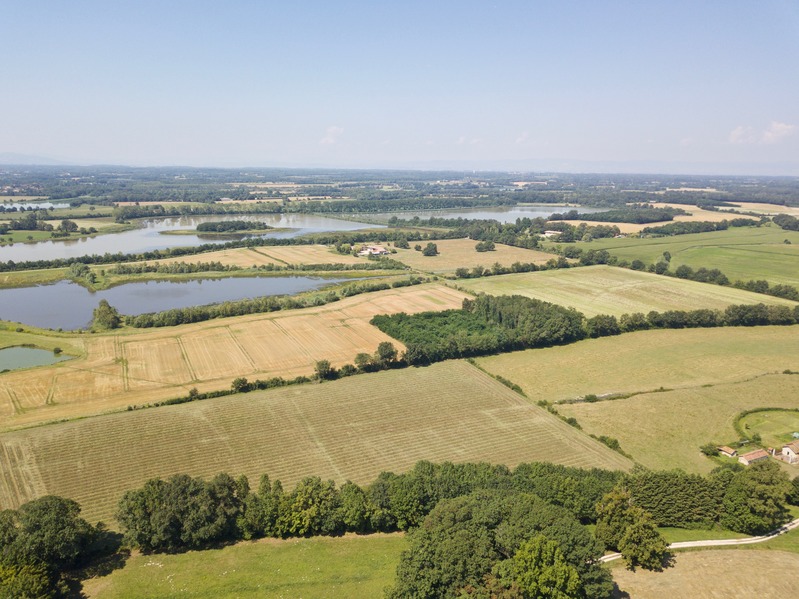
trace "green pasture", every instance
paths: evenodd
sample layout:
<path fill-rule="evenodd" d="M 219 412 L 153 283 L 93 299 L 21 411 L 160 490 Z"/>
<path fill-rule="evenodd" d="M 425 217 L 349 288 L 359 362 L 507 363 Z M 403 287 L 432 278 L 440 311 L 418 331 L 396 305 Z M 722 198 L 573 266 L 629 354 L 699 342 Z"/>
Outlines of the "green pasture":
<path fill-rule="evenodd" d="M 718 463 L 704 456 L 699 449 L 704 443 L 732 444 L 739 438 L 733 427 L 734 418 L 742 411 L 760 407 L 792 408 L 796 406 L 796 399 L 799 394 L 799 375 L 772 374 L 738 382 L 639 394 L 624 399 L 557 406 L 560 413 L 568 417 L 574 417 L 586 433 L 617 438 L 622 448 L 641 464 L 652 469 L 667 469 L 680 468 L 689 472 L 708 473 Z M 783 468 L 793 477 L 799 475 L 799 468 L 783 463 Z"/>
<path fill-rule="evenodd" d="M 586 243 L 577 243 L 576 246 L 586 251 L 604 249 L 620 259 L 630 262 L 637 259 L 649 264 L 658 262 L 666 251 L 671 254 L 671 271 L 684 264 L 696 269 L 702 267 L 720 269 L 731 281 L 766 280 L 772 284 L 787 284 L 799 287 L 799 232 L 783 230 L 775 226 L 733 228 L 723 231 L 652 238 L 641 238 L 601 239 Z M 563 247 L 571 244 L 554 244 Z M 792 242 L 786 245 L 785 240 Z"/>
<path fill-rule="evenodd" d="M 768 410 L 770 411 L 757 412 L 744 416 L 740 421 L 739 425 L 743 431 L 749 434 L 760 434 L 763 444 L 780 449 L 782 445 L 796 440 L 791 433 L 799 432 L 799 411 L 777 410 L 778 411 Z M 799 469 L 796 474 L 799 475 Z"/>
<path fill-rule="evenodd" d="M 227 597 L 269 599 L 289 598 L 318 599 L 344 597 L 381 597 L 384 588 L 392 583 L 401 552 L 407 545 L 401 533 L 392 535 L 348 536 L 338 538 L 320 537 L 305 539 L 277 540 L 271 539 L 254 542 L 244 542 L 223 548 L 172 555 L 135 555 L 129 558 L 123 567 L 106 576 L 84 581 L 84 592 L 92 599 L 120 599 L 132 597 L 147 597 L 151 599 L 181 597 L 197 599 Z"/>
<path fill-rule="evenodd" d="M 754 304 L 759 303 L 795 306 L 795 302 L 737 289 L 604 265 L 503 275 L 458 281 L 458 285 L 473 293 L 483 292 L 494 295 L 522 295 L 574 308 L 589 317 L 599 314 L 610 314 L 619 316 L 625 313 L 674 310 L 690 310 L 703 308 L 722 309 L 732 304 Z"/>

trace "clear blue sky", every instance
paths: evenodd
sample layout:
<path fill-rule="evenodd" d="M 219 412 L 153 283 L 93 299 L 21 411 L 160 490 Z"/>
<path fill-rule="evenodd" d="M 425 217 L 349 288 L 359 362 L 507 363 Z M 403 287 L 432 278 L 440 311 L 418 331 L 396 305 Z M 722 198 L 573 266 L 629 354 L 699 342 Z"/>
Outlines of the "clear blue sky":
<path fill-rule="evenodd" d="M 265 1 L 70 1 L 6 0 L 0 4 L 2 31 L 0 151 L 50 157 L 70 162 L 143 165 L 410 167 L 439 165 L 478 168 L 546 168 L 638 170 L 799 174 L 799 4 L 796 0 L 584 1 L 269 2 Z"/>

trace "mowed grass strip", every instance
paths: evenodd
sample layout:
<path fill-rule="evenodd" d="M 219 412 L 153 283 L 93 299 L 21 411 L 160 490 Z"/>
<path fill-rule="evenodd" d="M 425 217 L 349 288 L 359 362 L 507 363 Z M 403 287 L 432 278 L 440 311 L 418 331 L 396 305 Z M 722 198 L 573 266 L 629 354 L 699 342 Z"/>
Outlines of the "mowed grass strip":
<path fill-rule="evenodd" d="M 658 262 L 666 250 L 671 254 L 671 271 L 684 264 L 696 269 L 702 267 L 720 269 L 731 281 L 766 280 L 772 284 L 785 284 L 799 286 L 799 232 L 783 230 L 775 226 L 732 228 L 724 231 L 651 238 L 597 239 L 588 244 L 578 243 L 577 247 L 587 251 L 591 249 L 605 249 L 613 255 L 630 262 L 638 258 L 648 264 Z"/>
<path fill-rule="evenodd" d="M 167 598 L 178 596 L 190 599 L 216 599 L 220 597 L 271 599 L 298 597 L 305 599 L 319 599 L 339 597 L 364 598 L 381 597 L 383 589 L 393 583 L 400 554 L 408 546 L 403 534 L 359 536 L 352 535 L 336 538 L 320 537 L 305 539 L 276 540 L 272 539 L 241 543 L 223 548 L 172 555 L 135 555 L 128 559 L 123 568 L 103 577 L 84 582 L 84 592 L 92 599 L 126 599 L 130 597 Z"/>
<path fill-rule="evenodd" d="M 745 551 L 722 549 L 677 554 L 675 565 L 660 572 L 653 572 L 640 569 L 633 572 L 620 565 L 613 567 L 613 578 L 621 590 L 638 599 L 673 599 L 678 597 L 695 598 L 756 597 L 760 599 L 782 599 L 796 595 L 797 573 L 799 569 L 799 555 L 790 552 L 757 550 Z"/>
<path fill-rule="evenodd" d="M 573 399 L 587 395 L 626 394 L 664 388 L 694 388 L 702 385 L 736 382 L 768 373 L 778 373 L 788 369 L 799 370 L 799 326 L 769 327 L 726 327 L 722 328 L 642 331 L 611 337 L 585 340 L 571 345 L 514 352 L 477 359 L 479 365 L 493 374 L 502 376 L 520 385 L 532 401 Z"/>
<path fill-rule="evenodd" d="M 397 249 L 397 254 L 391 257 L 417 270 L 436 273 L 452 273 L 459 267 L 471 268 L 477 266 L 489 268 L 496 263 L 507 267 L 516 262 L 542 264 L 556 256 L 548 253 L 500 244 L 495 244 L 495 251 L 477 252 L 475 247 L 479 241 L 468 239 L 436 240 L 435 243 L 440 253 L 435 256 L 424 256 L 421 251 L 417 251 L 413 249 Z M 418 244 L 424 247 L 427 242 L 409 242 L 412 248 Z"/>
<path fill-rule="evenodd" d="M 94 414 L 186 395 L 193 386 L 202 391 L 227 388 L 234 377 L 266 378 L 280 376 L 287 378 L 312 374 L 316 360 L 327 359 L 335 366 L 352 363 L 357 352 L 373 353 L 381 341 L 392 341 L 401 351 L 403 346 L 368 323 L 377 314 L 459 308 L 467 295 L 444 285 L 433 284 L 393 289 L 355 296 L 319 307 L 212 320 L 200 323 L 146 330 L 125 330 L 117 334 L 66 336 L 63 348 L 68 352 L 72 340 L 79 340 L 84 346 L 85 357 L 60 363 L 54 366 L 0 374 L 0 430 Z"/>
<path fill-rule="evenodd" d="M 763 443 L 780 450 L 781 446 L 796 440 L 793 434 L 799 432 L 799 411 L 775 411 L 771 410 L 749 414 L 743 417 L 739 424 L 741 428 L 750 434 L 760 434 Z M 799 401 L 794 408 L 799 410 Z M 799 475 L 799 468 L 796 473 Z"/>
<path fill-rule="evenodd" d="M 474 293 L 482 292 L 494 295 L 521 295 L 575 308 L 589 317 L 599 314 L 621 315 L 625 313 L 674 310 L 691 310 L 703 308 L 723 309 L 732 304 L 754 304 L 759 303 L 795 306 L 796 302 L 726 287 L 696 282 L 604 265 L 504 275 L 458 281 L 459 285 Z"/>
<path fill-rule="evenodd" d="M 559 412 L 565 416 L 576 418 L 586 433 L 616 437 L 623 448 L 643 465 L 655 469 L 681 468 L 690 472 L 707 473 L 719 464 L 703 455 L 698 448 L 708 443 L 729 444 L 737 440 L 738 436 L 733 427 L 733 419 L 742 411 L 759 407 L 772 407 L 783 408 L 796 407 L 799 394 L 799 375 L 774 374 L 738 383 L 721 383 L 713 386 L 643 394 L 624 399 L 591 403 L 584 403 L 558 406 Z M 793 477 L 799 475 L 799 470 L 795 466 L 782 465 Z"/>
<path fill-rule="evenodd" d="M 311 384 L 131 412 L 126 412 L 7 433 L 0 437 L 0 471 L 11 472 L 15 482 L 0 487 L 0 508 L 13 507 L 28 499 L 26 488 L 73 498 L 83 506 L 87 519 L 110 521 L 122 492 L 139 486 L 149 479 L 180 473 L 209 477 L 221 471 L 246 475 L 255 483 L 263 472 L 291 487 L 304 476 L 316 475 L 342 483 L 349 479 L 361 484 L 371 482 L 382 470 L 405 471 L 419 460 L 486 461 L 514 466 L 521 462 L 544 461 L 573 466 L 627 469 L 632 462 L 536 406 L 466 362 L 452 361 L 431 366 L 362 375 L 323 384 Z"/>

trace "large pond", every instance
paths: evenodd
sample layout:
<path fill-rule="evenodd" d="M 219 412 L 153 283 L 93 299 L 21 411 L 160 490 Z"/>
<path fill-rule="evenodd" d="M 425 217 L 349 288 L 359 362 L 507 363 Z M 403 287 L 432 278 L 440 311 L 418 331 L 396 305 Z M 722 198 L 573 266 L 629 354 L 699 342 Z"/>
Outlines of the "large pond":
<path fill-rule="evenodd" d="M 72 358 L 61 354 L 56 355 L 52 351 L 35 348 L 23 347 L 9 347 L 11 348 L 0 349 L 0 372 L 17 369 L 37 366 L 48 365 Z"/>
<path fill-rule="evenodd" d="M 306 214 L 260 214 L 256 215 L 219 215 L 195 217 L 183 217 L 156 219 L 143 221 L 137 229 L 116 234 L 101 235 L 91 238 L 49 241 L 34 243 L 21 243 L 0 247 L 0 261 L 20 261 L 48 260 L 109 253 L 138 253 L 175 247 L 195 246 L 207 243 L 224 243 L 231 238 L 207 237 L 192 234 L 182 235 L 161 234 L 170 231 L 195 229 L 201 222 L 232 220 L 250 220 L 264 222 L 270 226 L 284 230 L 266 233 L 264 237 L 286 238 L 305 234 L 335 231 L 348 231 L 374 227 L 377 225 Z"/>
<path fill-rule="evenodd" d="M 0 290 L 0 319 L 18 322 L 44 328 L 75 330 L 86 327 L 90 323 L 93 311 L 103 298 L 123 315 L 132 315 L 263 296 L 293 294 L 317 289 L 349 279 L 308 277 L 229 277 L 220 279 L 205 279 L 186 281 L 153 281 L 126 284 L 96 292 L 91 292 L 81 286 L 69 281 L 48 285 Z"/>
<path fill-rule="evenodd" d="M 404 212 L 380 213 L 369 215 L 381 222 L 386 222 L 393 216 L 400 218 L 408 219 L 418 216 L 421 220 L 433 217 L 442 218 L 489 219 L 497 220 L 503 223 L 514 223 L 517 218 L 547 218 L 555 213 L 562 213 L 572 210 L 577 210 L 582 213 L 600 212 L 607 209 L 601 208 L 594 208 L 559 205 L 535 205 L 525 206 L 488 207 Z"/>

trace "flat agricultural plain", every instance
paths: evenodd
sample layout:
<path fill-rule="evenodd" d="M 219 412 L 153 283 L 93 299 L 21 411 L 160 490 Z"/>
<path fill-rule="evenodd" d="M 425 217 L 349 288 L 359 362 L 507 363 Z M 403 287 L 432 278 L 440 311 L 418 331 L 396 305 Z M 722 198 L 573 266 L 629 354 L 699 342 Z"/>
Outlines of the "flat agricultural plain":
<path fill-rule="evenodd" d="M 684 264 L 696 269 L 702 267 L 720 269 L 731 281 L 766 280 L 772 284 L 786 284 L 799 286 L 799 232 L 783 230 L 775 226 L 733 228 L 727 230 L 667 237 L 643 238 L 602 239 L 576 245 L 586 251 L 592 249 L 605 249 L 613 255 L 630 262 L 638 258 L 648 264 L 658 262 L 666 250 L 671 254 L 671 271 Z"/>
<path fill-rule="evenodd" d="M 799 371 L 799 326 L 768 326 L 764 327 L 723 327 L 719 328 L 641 331 L 617 336 L 586 340 L 563 346 L 527 350 L 480 358 L 476 362 L 492 374 L 501 376 L 521 386 L 531 401 L 546 400 L 552 402 L 579 398 L 589 394 L 598 395 L 639 393 L 659 389 L 690 389 L 722 383 L 734 383 L 768 374 L 780 373 L 787 369 Z"/>
<path fill-rule="evenodd" d="M 82 505 L 87 519 L 109 521 L 124 490 L 138 487 L 150 478 L 182 473 L 208 477 L 225 470 L 233 475 L 245 474 L 255 483 L 263 472 L 291 487 L 301 478 L 313 474 L 342 483 L 349 479 L 361 484 L 371 482 L 382 470 L 405 471 L 419 460 L 484 461 L 514 466 L 521 462 L 544 461 L 572 466 L 628 469 L 633 463 L 528 401 L 465 361 L 450 361 L 431 366 L 359 375 L 328 383 L 302 385 L 162 407 L 111 414 L 5 433 L 0 438 L 0 508 L 14 507 L 39 495 L 55 494 L 73 498 Z"/>
<path fill-rule="evenodd" d="M 575 308 L 589 317 L 599 314 L 609 314 L 619 316 L 626 313 L 673 310 L 690 310 L 703 308 L 722 309 L 732 304 L 755 304 L 759 303 L 795 306 L 796 302 L 726 287 L 603 265 L 504 275 L 458 281 L 458 285 L 474 293 L 483 292 L 493 295 L 521 295 Z"/>
<path fill-rule="evenodd" d="M 636 394 L 625 399 L 558 405 L 557 409 L 562 415 L 575 418 L 587 433 L 614 437 L 620 440 L 622 448 L 647 467 L 668 469 L 677 467 L 694 472 L 708 472 L 718 464 L 701 455 L 699 447 L 710 442 L 728 444 L 738 439 L 731 422 L 743 410 L 759 407 L 797 407 L 796 398 L 799 391 L 799 375 L 778 374 L 786 370 L 799 371 L 799 326 L 642 331 L 613 337 L 589 340 L 566 346 L 523 351 L 478 359 L 478 364 L 492 374 L 499 375 L 519 384 L 532 401 L 546 400 L 553 402 L 578 398 L 590 394 Z"/>
<path fill-rule="evenodd" d="M 79 349 L 84 356 L 52 366 L 0 374 L 0 430 L 93 414 L 185 395 L 194 387 L 201 391 L 228 388 L 233 378 L 244 376 L 252 379 L 279 376 L 286 378 L 312 374 L 316 360 L 328 359 L 334 366 L 352 363 L 356 354 L 362 352 L 373 353 L 381 341 L 392 341 L 401 351 L 402 345 L 368 323 L 373 315 L 459 308 L 467 295 L 443 285 L 428 284 L 359 295 L 319 307 L 229 318 L 173 327 L 150 329 L 126 329 L 116 333 L 69 336 L 68 342 Z"/>
<path fill-rule="evenodd" d="M 679 597 L 702 599 L 717 599 L 737 597 L 756 597 L 760 599 L 782 599 L 795 595 L 797 586 L 797 572 L 799 568 L 799 555 L 790 552 L 758 550 L 745 551 L 724 549 L 682 553 L 677 553 L 675 566 L 660 572 L 640 570 L 633 572 L 617 566 L 613 570 L 613 578 L 620 589 L 636 599 L 672 599 Z"/>
<path fill-rule="evenodd" d="M 219 262 L 227 266 L 236 266 L 244 268 L 250 268 L 270 264 L 283 266 L 305 264 L 362 264 L 368 259 L 346 254 L 340 254 L 328 246 L 320 245 L 302 245 L 300 246 L 270 246 L 221 250 L 186 256 L 148 261 L 147 264 L 195 263 Z"/>
<path fill-rule="evenodd" d="M 668 391 L 643 393 L 625 399 L 558 406 L 559 413 L 576 419 L 587 433 L 598 435 L 607 435 L 618 439 L 622 448 L 643 465 L 655 469 L 681 468 L 690 472 L 707 473 L 719 464 L 705 457 L 698 449 L 703 445 L 710 443 L 730 445 L 739 438 L 732 425 L 736 415 L 745 410 L 759 407 L 796 408 L 799 392 L 799 375 L 771 374 L 734 383 L 727 383 Z M 799 475 L 799 467 L 783 464 L 792 477 Z"/>
<path fill-rule="evenodd" d="M 495 244 L 495 251 L 478 252 L 474 249 L 478 241 L 467 239 L 435 240 L 439 252 L 437 256 L 425 256 L 419 251 L 412 249 L 397 249 L 397 254 L 393 258 L 417 270 L 436 273 L 452 273 L 461 266 L 470 269 L 475 266 L 482 266 L 488 269 L 496 263 L 507 267 L 516 262 L 542 264 L 555 257 L 548 253 L 500 244 Z M 424 247 L 427 242 L 409 242 L 412 247 L 417 244 Z"/>
<path fill-rule="evenodd" d="M 188 599 L 212 599 L 234 596 L 238 599 L 283 599 L 289 597 L 301 597 L 305 599 L 328 599 L 334 597 L 368 598 L 382 596 L 383 589 L 393 583 L 400 555 L 407 545 L 404 534 L 332 537 L 316 537 L 304 539 L 269 539 L 240 543 L 222 548 L 188 552 L 180 554 L 134 555 L 127 559 L 124 567 L 105 576 L 84 581 L 83 592 L 92 599 L 125 599 L 140 595 L 145 588 L 149 597 L 171 597 L 176 595 Z"/>

